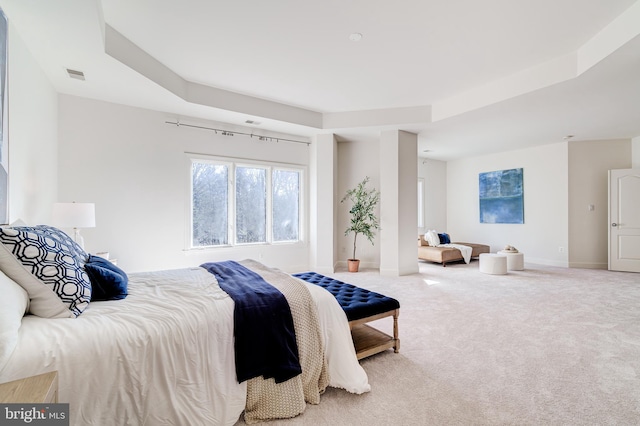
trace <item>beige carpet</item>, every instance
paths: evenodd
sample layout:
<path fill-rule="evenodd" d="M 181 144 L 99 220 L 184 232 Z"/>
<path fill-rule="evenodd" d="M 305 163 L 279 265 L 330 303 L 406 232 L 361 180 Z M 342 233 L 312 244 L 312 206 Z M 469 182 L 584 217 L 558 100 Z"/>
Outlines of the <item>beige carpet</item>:
<path fill-rule="evenodd" d="M 396 278 L 381 277 L 375 269 L 357 273 L 337 272 L 335 278 L 397 298 L 401 303 L 400 327 L 401 351 L 397 355 L 390 350 L 361 361 L 373 388 L 369 394 L 353 395 L 341 390 L 328 389 L 318 406 L 308 405 L 304 414 L 293 419 L 268 422 L 272 425 L 629 425 L 640 424 L 640 274 L 551 267 L 527 264 L 525 270 L 498 276 L 481 274 L 476 260 L 469 264 L 452 264 L 445 267 L 429 263 L 420 263 L 420 274 Z M 379 329 L 391 332 L 391 318 L 374 323 Z"/>

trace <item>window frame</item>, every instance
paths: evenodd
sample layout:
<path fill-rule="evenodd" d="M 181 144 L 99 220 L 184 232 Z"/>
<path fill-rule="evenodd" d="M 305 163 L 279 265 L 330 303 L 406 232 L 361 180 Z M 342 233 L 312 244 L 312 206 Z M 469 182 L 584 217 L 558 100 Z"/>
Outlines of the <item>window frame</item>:
<path fill-rule="evenodd" d="M 233 202 L 232 208 L 229 209 L 229 214 L 232 221 L 233 237 L 230 241 L 233 242 L 229 245 L 239 246 L 256 245 L 261 245 L 269 243 L 271 241 L 270 234 L 270 222 L 269 207 L 271 203 L 270 197 L 268 191 L 270 187 L 272 167 L 261 165 L 254 163 L 248 163 L 244 161 L 232 163 L 232 172 L 233 176 L 230 180 L 232 180 Z M 237 233 L 237 216 L 235 213 L 237 210 L 236 183 L 237 177 L 236 172 L 239 167 L 246 168 L 262 169 L 265 170 L 265 199 L 265 241 L 255 242 L 238 242 Z"/>
<path fill-rule="evenodd" d="M 271 195 L 269 199 L 269 203 L 268 208 L 271 213 L 268 218 L 271 222 L 268 227 L 268 230 L 271 234 L 271 244 L 277 245 L 284 244 L 293 244 L 305 242 L 304 233 L 305 225 L 306 223 L 304 214 L 305 210 L 304 208 L 306 201 L 305 185 L 306 167 L 295 165 L 281 163 L 277 163 L 281 165 L 274 168 L 278 170 L 291 172 L 292 171 L 299 172 L 298 201 L 298 240 L 278 241 L 273 241 L 273 173 L 269 173 L 269 186 Z"/>
<path fill-rule="evenodd" d="M 424 204 L 425 199 L 424 195 L 425 191 L 425 179 L 421 177 L 418 177 L 417 184 L 418 209 L 418 228 L 424 228 L 424 222 L 425 202 Z"/>
<path fill-rule="evenodd" d="M 288 245 L 305 244 L 307 220 L 305 215 L 307 198 L 306 192 L 307 166 L 302 164 L 275 162 L 232 157 L 213 156 L 204 154 L 186 153 L 187 185 L 185 249 L 189 250 L 217 250 L 223 248 L 238 248 L 250 246 L 269 245 Z M 193 186 L 192 165 L 196 162 L 214 164 L 223 164 L 228 167 L 227 188 L 228 193 L 227 244 L 200 246 L 195 246 L 193 239 Z M 266 196 L 265 210 L 266 218 L 266 242 L 237 243 L 236 228 L 236 167 L 262 168 L 266 170 L 265 186 Z M 298 204 L 298 240 L 292 241 L 273 241 L 273 199 L 272 175 L 274 170 L 294 171 L 299 173 Z"/>

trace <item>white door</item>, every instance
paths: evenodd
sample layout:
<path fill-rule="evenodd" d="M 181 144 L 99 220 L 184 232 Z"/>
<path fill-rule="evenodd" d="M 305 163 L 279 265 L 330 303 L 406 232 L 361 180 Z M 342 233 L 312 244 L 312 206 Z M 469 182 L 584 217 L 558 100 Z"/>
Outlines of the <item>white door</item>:
<path fill-rule="evenodd" d="M 609 170 L 609 270 L 636 272 L 640 272 L 640 169 Z"/>

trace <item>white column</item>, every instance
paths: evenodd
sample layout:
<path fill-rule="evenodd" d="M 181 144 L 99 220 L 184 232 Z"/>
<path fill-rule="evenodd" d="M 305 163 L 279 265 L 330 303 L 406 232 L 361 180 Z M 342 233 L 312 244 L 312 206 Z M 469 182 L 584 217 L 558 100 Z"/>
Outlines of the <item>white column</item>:
<path fill-rule="evenodd" d="M 640 136 L 639 136 L 632 139 L 632 168 L 640 168 Z"/>
<path fill-rule="evenodd" d="M 381 193 L 380 214 L 380 244 L 381 248 L 380 257 L 380 275 L 397 276 L 418 273 L 418 265 L 416 244 L 417 226 L 417 135 L 399 130 L 381 132 L 380 155 L 380 189 Z"/>
<path fill-rule="evenodd" d="M 336 221 L 335 195 L 337 184 L 337 142 L 334 134 L 324 134 L 316 136 L 311 146 L 310 171 L 310 236 L 310 268 L 319 273 L 333 273 L 335 269 L 337 246 L 334 229 Z"/>

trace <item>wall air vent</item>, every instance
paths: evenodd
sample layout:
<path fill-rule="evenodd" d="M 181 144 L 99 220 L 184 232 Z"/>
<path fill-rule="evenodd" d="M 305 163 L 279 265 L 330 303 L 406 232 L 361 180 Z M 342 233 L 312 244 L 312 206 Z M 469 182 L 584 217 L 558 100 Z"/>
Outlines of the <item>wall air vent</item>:
<path fill-rule="evenodd" d="M 72 78 L 85 81 L 85 78 L 84 73 L 81 71 L 74 70 L 70 69 L 68 69 L 66 70 L 70 78 Z"/>

